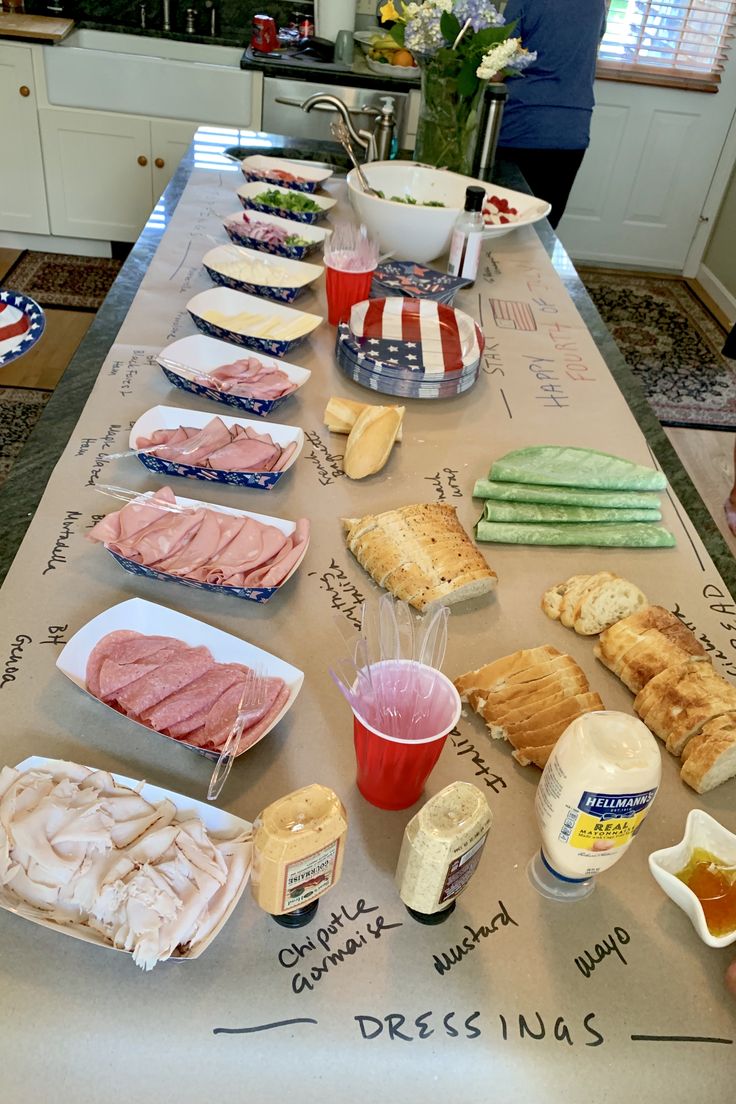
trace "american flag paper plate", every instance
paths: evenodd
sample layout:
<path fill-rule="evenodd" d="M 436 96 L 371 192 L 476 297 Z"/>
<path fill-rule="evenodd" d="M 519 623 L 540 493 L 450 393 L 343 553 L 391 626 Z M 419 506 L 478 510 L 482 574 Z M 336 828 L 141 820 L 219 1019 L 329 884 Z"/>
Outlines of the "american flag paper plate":
<path fill-rule="evenodd" d="M 410 374 L 436 379 L 449 374 L 472 370 L 478 363 L 484 347 L 484 338 L 481 330 L 467 314 L 431 300 L 397 297 L 366 300 L 353 306 L 350 314 L 348 344 L 359 348 L 375 372 L 385 365 L 387 369 L 404 369 Z"/>

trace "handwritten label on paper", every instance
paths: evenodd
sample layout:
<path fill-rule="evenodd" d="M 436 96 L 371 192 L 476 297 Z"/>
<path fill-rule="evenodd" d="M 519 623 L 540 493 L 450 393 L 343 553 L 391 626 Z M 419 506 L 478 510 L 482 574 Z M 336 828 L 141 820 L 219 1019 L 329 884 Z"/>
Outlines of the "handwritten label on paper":
<path fill-rule="evenodd" d="M 488 375 L 494 375 L 499 374 L 505 378 L 504 364 L 503 357 L 498 342 L 492 343 L 487 340 L 482 359 L 484 373 Z"/>
<path fill-rule="evenodd" d="M 477 768 L 474 773 L 476 777 L 482 777 L 483 784 L 497 793 L 501 790 L 507 788 L 507 784 L 501 776 L 493 773 L 473 744 L 461 735 L 458 729 L 454 727 L 449 735 L 451 745 L 459 756 L 470 755 L 472 764 Z"/>
<path fill-rule="evenodd" d="M 735 634 L 729 641 L 730 646 L 736 650 L 736 606 L 729 600 L 729 596 L 723 593 L 719 587 L 713 584 L 708 584 L 703 589 L 703 596 L 710 601 L 710 607 L 713 612 L 727 615 L 720 622 L 722 629 Z M 722 663 L 727 674 L 736 676 L 736 660 L 730 657 L 710 639 L 706 633 L 700 631 L 695 622 L 689 620 L 685 613 L 676 602 L 672 613 L 695 634 L 698 640 L 703 646 L 711 659 L 717 659 Z M 733 611 L 733 616 L 729 617 L 729 611 Z"/>
<path fill-rule="evenodd" d="M 616 955 L 624 966 L 628 965 L 627 960 L 620 947 L 630 944 L 630 934 L 622 927 L 616 926 L 600 943 L 596 943 L 592 950 L 586 950 L 580 955 L 575 957 L 574 961 L 576 966 L 586 979 L 590 977 L 598 966 L 610 955 Z"/>
<path fill-rule="evenodd" d="M 359 629 L 361 624 L 360 607 L 366 598 L 351 581 L 345 571 L 334 558 L 331 558 L 329 568 L 321 574 L 313 571 L 308 573 L 308 577 L 318 577 L 320 589 L 329 595 L 331 609 L 342 614 Z"/>
<path fill-rule="evenodd" d="M 351 910 L 345 905 L 333 911 L 326 924 L 318 928 L 314 934 L 302 942 L 295 941 L 280 950 L 277 957 L 279 965 L 291 974 L 291 989 L 296 994 L 314 990 L 315 986 L 330 974 L 334 974 L 343 963 L 379 940 L 389 931 L 403 926 L 403 921 L 388 923 L 377 905 L 369 905 L 361 897 Z"/>
<path fill-rule="evenodd" d="M 556 322 L 548 326 L 547 333 L 555 351 L 561 354 L 561 358 L 565 375 L 572 381 L 594 382 L 596 378 L 592 367 L 580 353 L 578 343 L 581 333 L 580 328 Z"/>
<path fill-rule="evenodd" d="M 20 633 L 15 638 L 12 644 L 8 655 L 4 663 L 3 673 L 0 679 L 0 690 L 5 689 L 6 685 L 15 682 L 20 671 L 21 663 L 26 656 L 25 649 L 33 642 L 31 637 L 28 634 Z"/>
<path fill-rule="evenodd" d="M 41 644 L 48 644 L 58 646 L 64 646 L 67 642 L 63 635 L 68 631 L 68 624 L 62 625 L 50 625 L 47 629 L 47 638 L 38 642 Z"/>
<path fill-rule="evenodd" d="M 59 566 L 67 563 L 66 552 L 69 546 L 69 541 L 75 531 L 75 522 L 83 515 L 77 511 L 66 511 L 64 518 L 60 526 L 60 531 L 46 565 L 42 572 L 42 576 L 54 570 Z"/>
<path fill-rule="evenodd" d="M 188 311 L 182 309 L 175 317 L 171 327 L 166 336 L 167 341 L 171 341 L 177 338 L 188 320 L 191 321 Z"/>
<path fill-rule="evenodd" d="M 463 498 L 463 492 L 459 485 L 458 478 L 458 470 L 447 467 L 430 476 L 425 476 L 424 480 L 431 483 L 436 498 L 438 502 L 444 502 L 449 498 Z"/>
<path fill-rule="evenodd" d="M 101 437 L 94 439 L 98 445 L 98 450 L 88 478 L 84 486 L 94 487 L 98 481 L 109 458 L 106 454 L 111 451 L 117 437 L 124 427 L 119 424 L 114 424 L 109 426 L 107 432 Z"/>
<path fill-rule="evenodd" d="M 539 1041 L 545 1039 L 570 1046 L 582 1041 L 585 1046 L 597 1047 L 605 1043 L 604 1035 L 592 1024 L 598 1013 L 590 1012 L 583 1016 L 581 1028 L 571 1028 L 562 1015 L 545 1019 L 537 1009 L 531 1014 L 519 1013 L 514 1019 L 506 1013 L 497 1013 L 497 1019 L 482 1019 L 482 1011 L 436 1013 L 432 1009 L 416 1017 L 394 1012 L 379 1016 L 363 1014 L 354 1017 L 363 1040 L 372 1040 L 381 1037 L 408 1043 L 433 1037 L 476 1039 L 489 1034 L 493 1023 L 494 1034 L 504 1042 L 511 1037 Z"/>
<path fill-rule="evenodd" d="M 560 378 L 555 358 L 536 356 L 530 357 L 526 355 L 523 359 L 528 371 L 537 383 L 535 398 L 544 408 L 567 408 L 570 404 L 570 397 Z"/>
<path fill-rule="evenodd" d="M 331 453 L 316 431 L 307 431 L 305 435 L 306 439 L 312 447 L 310 452 L 306 454 L 305 458 L 315 469 L 319 483 L 324 486 L 330 485 L 334 483 L 345 475 L 342 467 L 343 455 Z"/>
<path fill-rule="evenodd" d="M 121 397 L 125 398 L 133 392 L 136 378 L 141 369 L 148 370 L 155 362 L 155 358 L 142 349 L 136 348 L 124 356 L 114 358 L 110 363 L 107 374 L 112 378 L 116 378 L 118 386 L 118 391 Z"/>
<path fill-rule="evenodd" d="M 432 962 L 435 970 L 441 976 L 449 973 L 452 968 L 462 962 L 464 958 L 470 954 L 485 940 L 502 928 L 511 925 L 518 928 L 518 923 L 513 919 L 504 903 L 498 900 L 499 912 L 490 920 L 488 925 L 482 923 L 477 929 L 468 924 L 463 926 L 463 930 L 467 933 L 460 942 L 453 945 L 445 951 L 434 954 Z"/>

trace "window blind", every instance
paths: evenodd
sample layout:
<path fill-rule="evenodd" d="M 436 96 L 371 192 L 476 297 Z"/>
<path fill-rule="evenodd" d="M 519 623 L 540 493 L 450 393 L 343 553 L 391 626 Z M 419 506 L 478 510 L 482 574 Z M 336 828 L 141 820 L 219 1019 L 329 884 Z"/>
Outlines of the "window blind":
<path fill-rule="evenodd" d="M 609 0 L 607 28 L 600 47 L 598 72 L 600 76 L 716 90 L 736 26 L 736 1 L 724 0 Z"/>

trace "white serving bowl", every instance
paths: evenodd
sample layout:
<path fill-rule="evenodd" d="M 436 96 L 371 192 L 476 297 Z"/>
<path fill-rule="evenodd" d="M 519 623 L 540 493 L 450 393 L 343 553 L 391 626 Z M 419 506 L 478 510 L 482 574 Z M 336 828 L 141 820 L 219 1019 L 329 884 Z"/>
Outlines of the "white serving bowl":
<path fill-rule="evenodd" d="M 721 936 L 714 936 L 708 928 L 702 906 L 697 895 L 675 875 L 686 867 L 694 850 L 701 847 L 728 865 L 736 865 L 736 835 L 728 830 L 703 810 L 695 809 L 688 814 L 684 838 L 676 845 L 653 852 L 649 857 L 650 871 L 662 889 L 689 917 L 700 939 L 711 947 L 721 948 L 736 942 L 736 930 Z"/>
<path fill-rule="evenodd" d="M 549 211 L 549 204 L 535 197 L 452 172 L 407 161 L 380 161 L 362 166 L 369 185 L 389 197 L 393 195 L 410 196 L 417 200 L 416 205 L 373 197 L 363 192 L 355 168 L 346 176 L 350 199 L 357 216 L 378 239 L 382 251 L 391 251 L 395 259 L 427 263 L 442 255 L 449 247 L 454 222 L 464 206 L 466 189 L 470 186 L 482 186 L 487 194 L 507 198 L 520 213 L 513 223 L 497 226 L 487 226 L 484 235 L 487 239 L 501 237 L 519 226 L 531 224 L 545 217 Z M 439 201 L 444 207 L 423 206 L 429 201 Z"/>

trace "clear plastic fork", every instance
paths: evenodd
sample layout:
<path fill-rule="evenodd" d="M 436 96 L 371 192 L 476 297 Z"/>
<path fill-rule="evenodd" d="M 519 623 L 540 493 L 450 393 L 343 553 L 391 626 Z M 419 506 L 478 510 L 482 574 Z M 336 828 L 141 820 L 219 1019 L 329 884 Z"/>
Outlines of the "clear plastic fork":
<path fill-rule="evenodd" d="M 206 798 L 211 801 L 216 800 L 223 788 L 239 750 L 241 739 L 250 715 L 258 712 L 265 700 L 265 679 L 259 668 L 249 667 L 246 675 L 235 721 L 222 748 L 211 777 Z"/>

